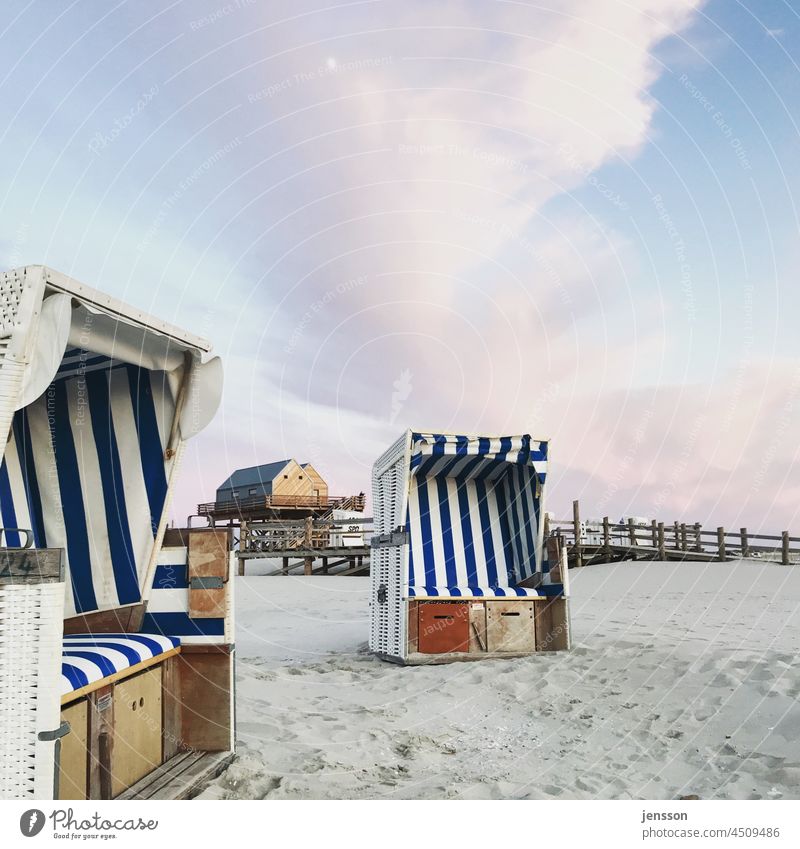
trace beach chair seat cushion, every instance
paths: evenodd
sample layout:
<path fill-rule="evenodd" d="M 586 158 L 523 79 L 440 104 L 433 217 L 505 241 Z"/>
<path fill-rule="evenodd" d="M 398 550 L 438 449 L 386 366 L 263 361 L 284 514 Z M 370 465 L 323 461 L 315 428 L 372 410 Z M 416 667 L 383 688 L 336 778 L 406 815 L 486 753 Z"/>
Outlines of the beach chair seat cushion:
<path fill-rule="evenodd" d="M 550 584 L 532 588 L 496 586 L 408 586 L 408 598 L 433 597 L 476 598 L 557 596 L 563 594 L 563 584 Z"/>
<path fill-rule="evenodd" d="M 86 634 L 64 635 L 63 647 L 61 692 L 62 696 L 81 689 L 110 676 L 179 647 L 180 638 L 150 634 L 116 633 L 112 634 Z"/>

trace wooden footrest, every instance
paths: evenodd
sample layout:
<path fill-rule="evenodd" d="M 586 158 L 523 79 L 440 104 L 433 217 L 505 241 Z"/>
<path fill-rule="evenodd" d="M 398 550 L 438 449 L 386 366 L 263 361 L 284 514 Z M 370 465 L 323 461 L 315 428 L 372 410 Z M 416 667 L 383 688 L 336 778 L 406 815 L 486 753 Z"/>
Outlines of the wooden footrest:
<path fill-rule="evenodd" d="M 116 799 L 153 800 L 174 800 L 191 798 L 203 789 L 204 785 L 220 774 L 229 764 L 235 755 L 231 752 L 212 753 L 202 752 L 181 752 L 122 793 Z"/>

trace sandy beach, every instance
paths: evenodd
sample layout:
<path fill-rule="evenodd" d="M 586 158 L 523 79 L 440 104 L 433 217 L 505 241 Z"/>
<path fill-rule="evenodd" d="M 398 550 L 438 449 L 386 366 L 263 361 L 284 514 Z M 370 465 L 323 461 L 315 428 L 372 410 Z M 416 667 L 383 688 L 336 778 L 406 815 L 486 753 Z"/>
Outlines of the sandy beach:
<path fill-rule="evenodd" d="M 375 660 L 366 650 L 368 578 L 247 576 L 236 580 L 237 638 L 238 758 L 203 794 L 204 798 L 674 798 L 692 794 L 704 799 L 800 798 L 800 568 L 749 562 L 702 564 L 630 563 L 591 566 L 571 572 L 573 651 L 511 660 L 405 668 Z"/>

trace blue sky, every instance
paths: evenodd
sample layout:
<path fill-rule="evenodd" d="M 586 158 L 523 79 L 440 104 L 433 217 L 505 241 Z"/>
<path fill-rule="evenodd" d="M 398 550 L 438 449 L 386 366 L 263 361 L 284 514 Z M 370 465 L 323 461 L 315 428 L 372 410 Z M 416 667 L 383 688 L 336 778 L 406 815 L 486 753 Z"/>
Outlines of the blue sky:
<path fill-rule="evenodd" d="M 175 509 L 182 517 L 236 467 L 291 456 L 316 463 L 337 493 L 368 489 L 370 463 L 407 426 L 468 432 L 528 432 L 552 438 L 555 461 L 551 505 L 560 513 L 578 496 L 595 512 L 780 527 L 797 525 L 798 293 L 798 9 L 797 3 L 573 2 L 554 4 L 384 2 L 331 3 L 208 0 L 167 4 L 8 2 L 2 27 L 0 259 L 6 268 L 41 261 L 211 338 L 227 363 L 226 397 L 218 420 L 191 446 Z"/>

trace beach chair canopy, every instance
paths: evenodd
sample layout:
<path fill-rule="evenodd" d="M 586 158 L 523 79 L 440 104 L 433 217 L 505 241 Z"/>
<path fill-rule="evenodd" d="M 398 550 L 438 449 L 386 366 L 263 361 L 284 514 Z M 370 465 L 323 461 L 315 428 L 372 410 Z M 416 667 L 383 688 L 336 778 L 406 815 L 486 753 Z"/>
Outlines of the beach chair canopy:
<path fill-rule="evenodd" d="M 443 434 L 409 432 L 407 529 L 410 540 L 407 576 L 407 596 L 518 596 L 542 594 L 536 590 L 517 586 L 520 581 L 546 571 L 548 565 L 543 561 L 540 522 L 542 494 L 547 472 L 548 442 L 534 440 L 528 435 L 491 438 Z"/>
<path fill-rule="evenodd" d="M 219 358 L 208 358 L 210 344 L 43 266 L 30 266 L 0 275 L 0 335 L 6 341 L 0 373 L 0 427 L 7 435 L 0 475 L 0 507 L 4 529 L 30 529 L 35 547 L 64 548 L 67 574 L 66 615 L 116 608 L 143 600 L 143 587 L 152 583 L 175 468 L 183 442 L 211 421 L 221 399 L 222 369 Z M 25 538 L 15 530 L 5 530 L 3 543 L 10 548 L 21 545 Z"/>

